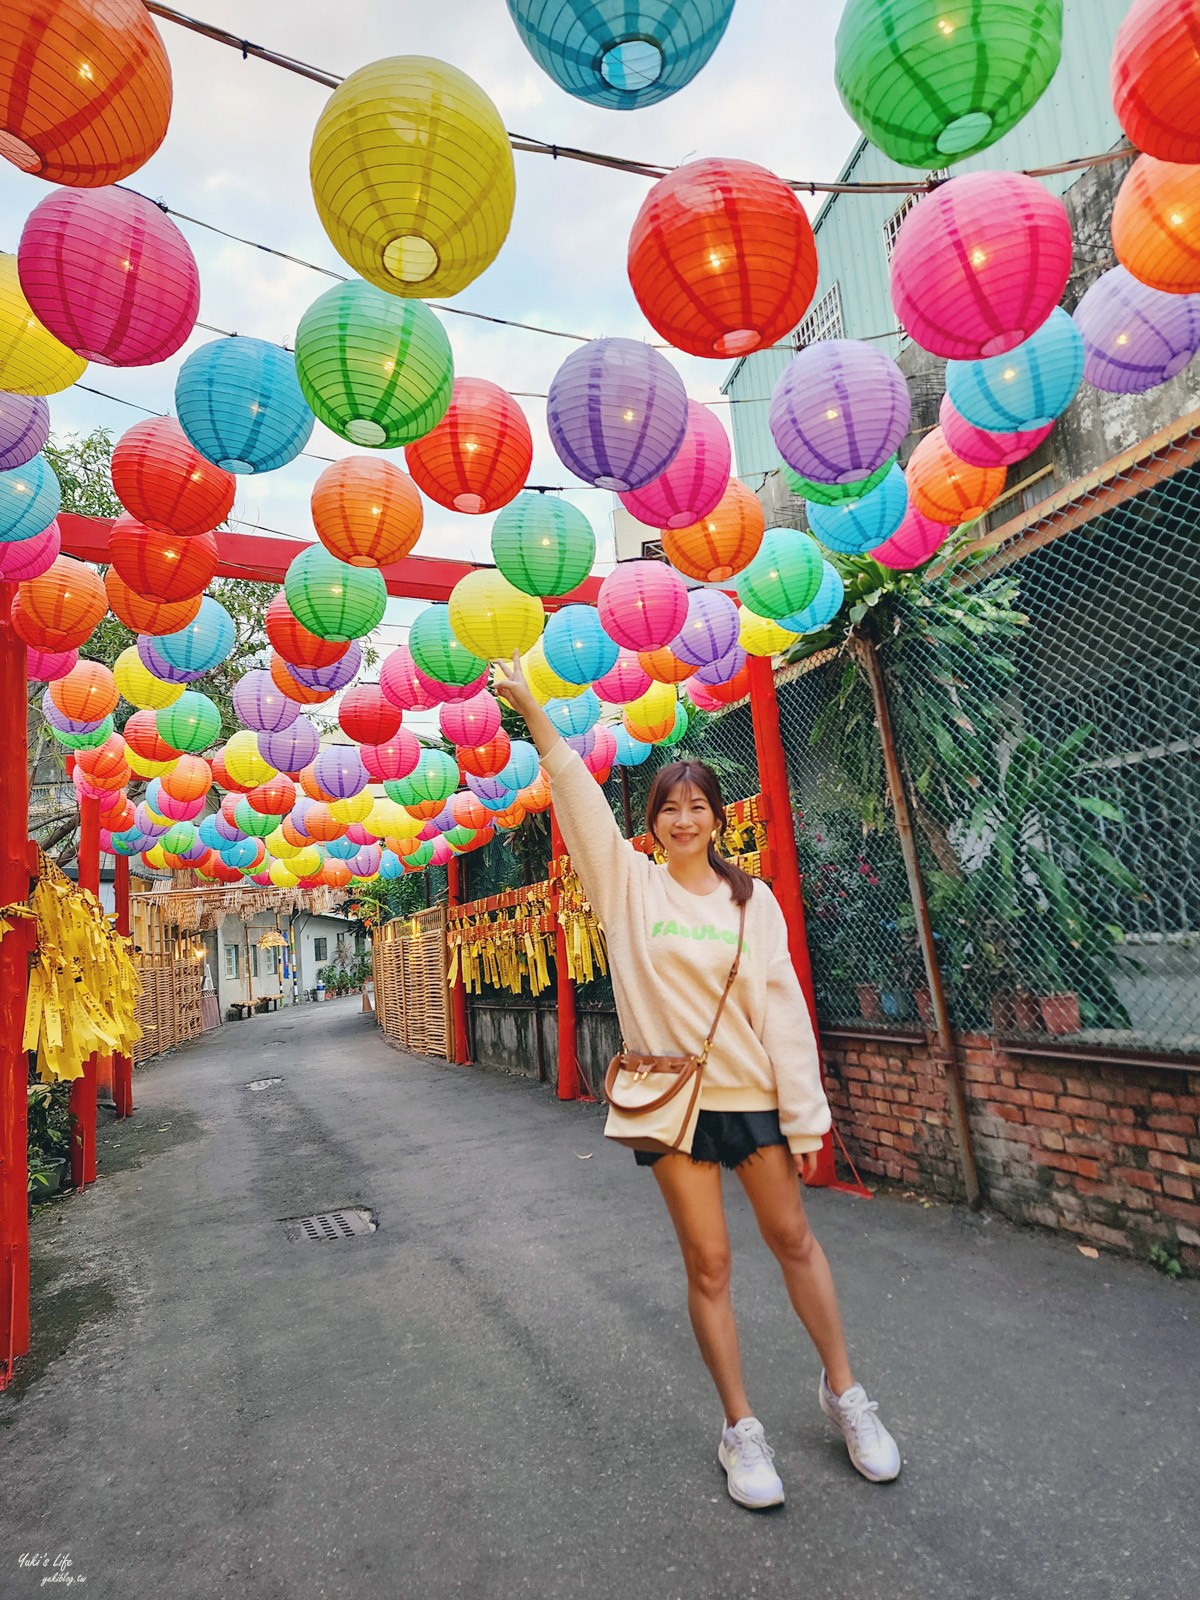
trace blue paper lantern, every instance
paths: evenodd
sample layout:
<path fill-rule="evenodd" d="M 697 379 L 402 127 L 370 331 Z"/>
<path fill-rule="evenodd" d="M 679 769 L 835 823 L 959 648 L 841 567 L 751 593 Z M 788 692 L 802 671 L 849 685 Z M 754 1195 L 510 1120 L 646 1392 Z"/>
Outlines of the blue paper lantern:
<path fill-rule="evenodd" d="M 301 392 L 292 355 L 281 347 L 252 337 L 227 337 L 203 345 L 187 358 L 178 375 L 175 393 L 177 418 L 188 439 L 203 456 L 228 471 L 240 474 L 261 473 L 277 469 L 297 457 L 309 439 L 316 421 Z"/>
<path fill-rule="evenodd" d="M 403 875 L 403 867 L 401 861 L 389 851 L 384 851 L 381 856 L 379 871 L 380 877 L 386 881 L 397 879 Z"/>
<path fill-rule="evenodd" d="M 357 854 L 360 847 L 356 842 L 343 836 L 343 837 L 324 842 L 324 848 L 330 857 L 337 860 L 349 861 Z"/>
<path fill-rule="evenodd" d="M 618 110 L 633 110 L 658 103 L 687 85 L 710 59 L 727 26 L 735 0 L 508 0 L 508 9 L 528 50 L 545 72 L 565 91 L 590 104 Z"/>
<path fill-rule="evenodd" d="M 902 469 L 894 463 L 884 480 L 860 499 L 837 505 L 828 505 L 805 502 L 811 532 L 826 548 L 850 555 L 865 554 L 890 538 L 899 527 L 907 511 L 909 502 L 906 477 Z"/>
<path fill-rule="evenodd" d="M 56 517 L 61 507 L 61 489 L 55 473 L 43 456 L 38 455 L 25 464 L 0 473 L 0 543 L 15 543 L 31 538 L 44 531 Z"/>
<path fill-rule="evenodd" d="M 1086 354 L 1083 336 L 1068 312 L 1057 306 L 1043 326 L 1027 340 L 1005 354 L 971 362 L 949 361 L 946 371 L 946 384 L 952 405 L 960 415 L 975 426 L 992 432 L 1013 433 L 1049 426 L 1066 410 L 1078 391 L 1083 376 Z"/>
<path fill-rule="evenodd" d="M 820 587 L 812 601 L 803 610 L 778 620 L 777 625 L 789 632 L 800 634 L 816 632 L 828 625 L 839 614 L 845 595 L 845 587 L 841 576 L 827 560 L 823 565 Z"/>
<path fill-rule="evenodd" d="M 149 848 L 153 841 L 147 839 L 135 827 L 111 835 L 111 845 L 114 854 L 127 857 L 131 857 L 141 852 L 142 848 Z"/>
<path fill-rule="evenodd" d="M 253 864 L 258 856 L 258 839 L 248 837 L 235 841 L 227 841 L 223 843 L 218 852 L 225 863 L 229 866 L 242 871 Z"/>
<path fill-rule="evenodd" d="M 615 664 L 619 654 L 619 646 L 604 630 L 594 606 L 577 604 L 563 607 L 548 618 L 541 641 L 545 659 L 552 672 L 568 683 L 578 685 L 592 683 L 609 671 Z"/>
<path fill-rule="evenodd" d="M 566 738 L 586 733 L 598 722 L 602 709 L 601 702 L 593 690 L 587 688 L 583 694 L 569 698 L 548 700 L 544 708 L 554 726 Z"/>
<path fill-rule="evenodd" d="M 208 848 L 220 851 L 230 842 L 217 828 L 215 814 L 211 814 L 204 817 L 200 822 L 197 829 L 198 836 Z"/>
<path fill-rule="evenodd" d="M 512 741 L 508 762 L 497 775 L 497 783 L 514 792 L 529 786 L 537 779 L 540 765 L 536 748 L 527 741 L 518 739 Z"/>
<path fill-rule="evenodd" d="M 168 665 L 179 670 L 202 673 L 212 670 L 226 659 L 234 647 L 236 630 L 232 617 L 220 603 L 209 596 L 204 596 L 196 617 L 184 628 L 155 639 L 153 649 Z"/>
<path fill-rule="evenodd" d="M 653 746 L 646 742 L 633 738 L 622 725 L 613 729 L 616 741 L 616 753 L 613 764 L 628 767 L 640 766 L 648 758 Z"/>

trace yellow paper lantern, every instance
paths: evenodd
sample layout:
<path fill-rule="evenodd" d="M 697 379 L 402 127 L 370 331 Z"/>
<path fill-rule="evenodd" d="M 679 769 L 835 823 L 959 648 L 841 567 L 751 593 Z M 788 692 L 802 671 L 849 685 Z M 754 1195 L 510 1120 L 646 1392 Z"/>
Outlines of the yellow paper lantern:
<path fill-rule="evenodd" d="M 470 284 L 496 257 L 511 226 L 516 178 L 508 137 L 497 109 L 475 82 L 453 66 L 425 56 L 396 56 L 373 62 L 349 75 L 331 96 L 316 125 L 310 155 L 310 176 L 318 217 L 339 254 L 363 279 L 392 294 L 425 298 L 452 296 Z"/>
<path fill-rule="evenodd" d="M 256 733 L 248 729 L 239 729 L 227 741 L 224 752 L 224 763 L 229 776 L 247 789 L 259 786 L 276 775 L 276 769 L 263 759 L 259 751 Z"/>
<path fill-rule="evenodd" d="M 280 888 L 292 888 L 297 886 L 299 879 L 293 870 L 291 861 L 282 859 L 272 859 L 268 868 L 268 875 L 272 884 Z"/>
<path fill-rule="evenodd" d="M 358 794 L 346 799 L 336 800 L 329 803 L 329 810 L 335 820 L 346 825 L 365 822 L 378 800 L 366 789 Z"/>
<path fill-rule="evenodd" d="M 760 616 L 741 605 L 739 612 L 741 620 L 739 642 L 749 655 L 767 657 L 784 651 L 797 641 L 799 635 L 782 628 L 774 621 Z"/>
<path fill-rule="evenodd" d="M 184 693 L 184 685 L 167 683 L 158 678 L 145 667 L 135 647 L 130 646 L 119 654 L 113 666 L 113 674 L 118 691 L 127 702 L 139 709 L 159 710 L 172 704 Z"/>
<path fill-rule="evenodd" d="M 582 694 L 588 686 L 571 684 L 557 675 L 546 662 L 540 638 L 522 657 L 522 666 L 526 680 L 536 699 L 543 704 L 552 699 L 570 699 Z"/>
<path fill-rule="evenodd" d="M 623 714 L 623 721 L 633 737 L 642 737 L 634 730 L 656 728 L 665 725 L 664 732 L 669 732 L 674 725 L 676 704 L 678 698 L 675 685 L 652 681 L 650 686 L 642 695 L 626 704 Z"/>
<path fill-rule="evenodd" d="M 303 847 L 295 845 L 289 840 L 281 827 L 276 829 L 265 838 L 264 842 L 271 855 L 281 861 L 290 861 Z"/>
<path fill-rule="evenodd" d="M 149 867 L 162 871 L 168 870 L 162 846 L 156 843 L 149 850 L 142 852 L 142 860 Z"/>
<path fill-rule="evenodd" d="M 448 620 L 452 631 L 463 647 L 484 661 L 511 660 L 514 653 L 525 654 L 540 638 L 546 620 L 541 601 L 514 587 L 498 570 L 481 569 L 470 573 L 455 585 L 448 599 Z"/>
<path fill-rule="evenodd" d="M 299 849 L 286 863 L 286 869 L 298 879 L 311 876 L 321 869 L 322 857 L 319 849 L 314 845 Z"/>
<path fill-rule="evenodd" d="M 53 336 L 35 316 L 20 286 L 16 256 L 0 252 L 0 390 L 29 395 L 47 396 L 67 389 L 81 377 L 88 364 Z"/>
<path fill-rule="evenodd" d="M 132 771 L 140 777 L 147 780 L 165 775 L 173 769 L 175 760 L 165 761 L 147 760 L 127 745 L 125 758 Z"/>
<path fill-rule="evenodd" d="M 420 832 L 423 825 L 411 816 L 403 806 L 388 798 L 375 800 L 370 812 L 360 825 L 377 839 L 392 838 L 400 839 L 415 838 Z"/>

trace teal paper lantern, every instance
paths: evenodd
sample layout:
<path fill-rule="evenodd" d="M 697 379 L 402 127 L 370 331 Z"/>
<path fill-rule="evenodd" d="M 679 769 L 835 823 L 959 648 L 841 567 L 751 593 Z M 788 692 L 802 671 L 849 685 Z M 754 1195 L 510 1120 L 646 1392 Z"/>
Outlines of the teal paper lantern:
<path fill-rule="evenodd" d="M 536 748 L 528 740 L 512 740 L 508 762 L 496 776 L 495 783 L 513 792 L 529 787 L 538 777 L 540 763 Z"/>
<path fill-rule="evenodd" d="M 616 752 L 613 764 L 628 767 L 640 766 L 647 760 L 653 747 L 650 743 L 633 738 L 623 726 L 617 726 L 613 730 L 616 741 Z"/>
<path fill-rule="evenodd" d="M 38 455 L 25 464 L 0 472 L 0 544 L 25 541 L 44 531 L 56 517 L 61 507 L 61 492 L 58 480 L 50 465 L 43 456 Z"/>
<path fill-rule="evenodd" d="M 1082 381 L 1086 357 L 1084 338 L 1068 312 L 1057 306 L 1047 321 L 1026 341 L 1004 354 L 971 362 L 949 361 L 946 370 L 946 386 L 953 408 L 972 425 L 991 432 L 1015 433 L 1049 426 L 1068 408 Z"/>
<path fill-rule="evenodd" d="M 232 617 L 222 605 L 210 596 L 204 596 L 196 617 L 184 628 L 153 640 L 155 651 L 171 666 L 181 671 L 208 672 L 226 660 L 233 648 L 236 638 L 236 629 Z"/>
<path fill-rule="evenodd" d="M 450 625 L 447 605 L 430 605 L 416 617 L 410 629 L 408 644 L 409 651 L 417 668 L 428 677 L 439 683 L 462 686 L 473 682 L 487 671 L 487 663 L 469 651 L 458 639 Z"/>
<path fill-rule="evenodd" d="M 546 702 L 544 708 L 555 728 L 565 737 L 575 737 L 585 734 L 598 722 L 602 711 L 601 701 L 594 691 L 589 688 L 579 695 L 563 699 L 552 699 Z"/>
<path fill-rule="evenodd" d="M 620 647 L 605 631 L 594 606 L 578 604 L 563 607 L 548 618 L 542 637 L 542 649 L 547 664 L 558 677 L 573 685 L 589 684 L 604 676 L 616 663 Z"/>
<path fill-rule="evenodd" d="M 746 568 L 733 579 L 739 598 L 747 608 L 758 616 L 775 620 L 802 610 L 815 598 L 821 582 L 823 560 L 817 543 L 806 534 L 788 529 L 773 528 L 766 531 L 758 553 Z"/>
<path fill-rule="evenodd" d="M 514 586 L 528 594 L 540 597 L 569 593 L 589 575 L 595 556 L 595 536 L 590 522 L 583 512 L 566 500 L 527 491 L 518 495 L 494 520 L 491 541 L 493 557 L 499 570 Z"/>
<path fill-rule="evenodd" d="M 339 436 L 362 447 L 393 448 L 420 439 L 441 421 L 451 402 L 454 372 L 450 343 L 441 323 L 422 301 L 395 297 L 361 281 L 339 285 L 320 296 L 303 315 L 296 336 L 295 367 L 303 395 L 318 418 Z"/>
<path fill-rule="evenodd" d="M 379 871 L 380 878 L 386 881 L 397 879 L 403 875 L 403 866 L 399 858 L 389 851 L 385 850 L 381 856 Z"/>
<path fill-rule="evenodd" d="M 172 749 L 189 754 L 199 754 L 209 748 L 216 742 L 221 730 L 221 715 L 219 709 L 208 696 L 198 691 L 186 690 L 175 702 L 155 713 L 156 728 L 159 735 Z"/>
<path fill-rule="evenodd" d="M 370 633 L 382 621 L 387 601 L 386 583 L 376 568 L 353 566 L 336 558 L 320 544 L 308 547 L 292 560 L 285 575 L 284 594 L 288 607 L 300 625 L 321 639 L 334 642 L 356 640 Z"/>
<path fill-rule="evenodd" d="M 884 481 L 896 462 L 896 457 L 892 456 L 867 477 L 854 482 L 838 484 L 823 484 L 807 478 L 796 472 L 785 462 L 781 462 L 780 469 L 790 492 L 800 496 L 810 503 L 833 506 L 847 504 L 862 498 Z"/>
<path fill-rule="evenodd" d="M 815 596 L 803 610 L 778 620 L 778 625 L 789 632 L 803 635 L 819 631 L 830 624 L 839 613 L 845 597 L 845 587 L 839 572 L 826 560 L 822 566 L 820 585 Z"/>
<path fill-rule="evenodd" d="M 909 502 L 906 476 L 898 465 L 893 465 L 884 480 L 861 499 L 836 506 L 808 504 L 807 513 L 811 531 L 826 548 L 848 555 L 866 554 L 895 534 L 907 511 Z"/>
<path fill-rule="evenodd" d="M 311 436 L 315 420 L 299 388 L 292 356 L 280 346 L 242 336 L 220 338 L 198 348 L 185 360 L 176 380 L 175 404 L 178 421 L 189 441 L 208 460 L 230 472 L 241 474 L 261 473 L 277 469 L 297 457 Z"/>

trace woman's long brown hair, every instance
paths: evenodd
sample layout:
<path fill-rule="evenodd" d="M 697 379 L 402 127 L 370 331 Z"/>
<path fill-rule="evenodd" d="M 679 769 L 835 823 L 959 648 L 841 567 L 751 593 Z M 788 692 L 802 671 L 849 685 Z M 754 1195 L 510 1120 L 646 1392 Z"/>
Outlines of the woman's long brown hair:
<path fill-rule="evenodd" d="M 649 831 L 656 841 L 655 825 L 659 814 L 671 793 L 680 786 L 694 787 L 702 794 L 712 810 L 721 832 L 727 828 L 727 814 L 716 775 L 705 763 L 686 760 L 669 764 L 658 770 L 653 779 L 647 801 L 646 815 Z M 708 843 L 708 861 L 713 870 L 728 884 L 734 903 L 739 906 L 749 902 L 753 889 L 753 879 L 740 868 L 717 853 L 711 837 Z"/>

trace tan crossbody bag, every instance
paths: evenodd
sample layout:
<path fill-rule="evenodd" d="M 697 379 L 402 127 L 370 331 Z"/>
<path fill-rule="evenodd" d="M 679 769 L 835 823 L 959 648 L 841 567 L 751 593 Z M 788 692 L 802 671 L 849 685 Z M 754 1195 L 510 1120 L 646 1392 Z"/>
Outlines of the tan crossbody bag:
<path fill-rule="evenodd" d="M 724 1007 L 738 971 L 743 947 L 745 903 L 740 908 L 737 949 L 711 1028 L 698 1055 L 662 1056 L 625 1051 L 611 1059 L 603 1086 L 609 1107 L 603 1136 L 636 1150 L 664 1153 L 691 1151 L 698 1114 L 703 1072 Z"/>

